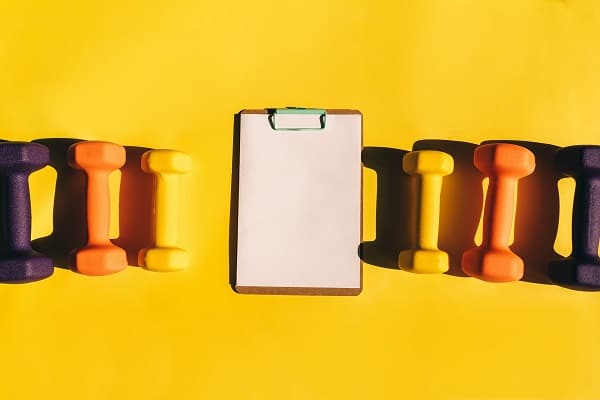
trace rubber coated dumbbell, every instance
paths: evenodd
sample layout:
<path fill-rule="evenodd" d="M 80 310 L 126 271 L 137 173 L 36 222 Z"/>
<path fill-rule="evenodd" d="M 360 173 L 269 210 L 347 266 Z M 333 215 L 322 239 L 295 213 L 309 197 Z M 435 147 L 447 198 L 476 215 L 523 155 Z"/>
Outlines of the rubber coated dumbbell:
<path fill-rule="evenodd" d="M 31 211 L 30 194 L 28 180 L 29 174 L 47 165 L 49 161 L 49 151 L 47 147 L 39 144 L 23 142 L 1 142 L 0 147 L 0 173 L 2 196 L 2 231 L 0 243 L 0 281 L 13 283 L 34 281 L 49 277 L 53 272 L 53 263 L 51 258 L 32 250 L 31 245 Z"/>
<path fill-rule="evenodd" d="M 564 174 L 575 178 L 576 186 L 573 206 L 572 225 L 572 252 L 570 256 L 562 260 L 550 263 L 549 268 L 549 274 L 552 281 L 560 285 L 577 289 L 590 290 L 600 290 L 600 259 L 598 255 L 598 248 L 600 237 L 600 146 L 570 146 L 558 151 L 556 160 L 559 170 Z"/>
<path fill-rule="evenodd" d="M 445 273 L 449 267 L 448 254 L 438 249 L 438 241 L 441 189 L 444 176 L 452 173 L 454 165 L 453 158 L 447 153 L 431 150 L 410 152 L 403 157 L 403 170 L 414 178 L 416 185 L 415 193 L 416 197 L 414 213 L 414 225 L 415 229 L 412 249 L 401 251 L 399 255 L 399 266 L 405 270 L 417 273 Z"/>
<path fill-rule="evenodd" d="M 87 245 L 75 251 L 74 258 L 74 267 L 78 272 L 88 275 L 105 275 L 121 271 L 127 267 L 126 252 L 121 248 L 113 244 L 109 238 L 110 212 L 109 174 L 124 165 L 126 157 L 125 149 L 121 146 L 113 143 L 94 141 L 87 141 L 74 144 L 69 148 L 69 161 L 72 167 L 83 170 L 87 177 L 86 213 L 88 236 Z"/>
<path fill-rule="evenodd" d="M 188 172 L 191 167 L 191 159 L 187 154 L 172 150 L 149 150 L 142 157 L 142 170 L 155 175 L 155 200 L 154 223 L 155 247 L 140 251 L 138 263 L 146 269 L 165 272 L 185 269 L 189 263 L 189 256 L 186 251 L 176 246 L 178 225 L 178 175 Z"/>
<path fill-rule="evenodd" d="M 518 180 L 533 173 L 535 166 L 535 157 L 531 151 L 521 146 L 505 143 L 482 145 L 476 148 L 474 155 L 474 163 L 477 168 L 489 177 L 489 184 L 486 197 L 483 219 L 483 238 L 481 246 L 470 249 L 463 253 L 462 260 L 462 270 L 469 275 L 489 282 L 507 282 L 520 280 L 524 272 L 524 265 L 523 260 L 509 249 L 510 234 L 514 218 L 516 193 Z"/>

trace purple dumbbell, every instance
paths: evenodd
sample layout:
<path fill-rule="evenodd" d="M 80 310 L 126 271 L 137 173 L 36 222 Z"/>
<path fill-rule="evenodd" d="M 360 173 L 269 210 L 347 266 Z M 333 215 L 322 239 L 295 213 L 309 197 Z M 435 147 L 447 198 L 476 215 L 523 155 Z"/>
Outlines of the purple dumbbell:
<path fill-rule="evenodd" d="M 0 213 L 0 221 L 3 228 L 0 232 L 0 282 L 15 283 L 40 280 L 53 274 L 53 262 L 50 258 L 31 249 L 31 208 L 28 178 L 31 173 L 47 165 L 49 161 L 49 152 L 47 147 L 39 144 L 24 142 L 1 142 L 0 147 L 0 190 L 2 191 Z"/>
<path fill-rule="evenodd" d="M 576 186 L 573 207 L 572 232 L 572 252 L 570 256 L 564 259 L 551 263 L 549 267 L 549 274 L 552 281 L 559 285 L 575 289 L 586 290 L 600 290 L 600 258 L 598 254 L 598 248 L 600 237 L 600 146 L 582 146 L 570 146 L 560 150 L 557 154 L 557 165 L 564 174 L 575 178 Z"/>

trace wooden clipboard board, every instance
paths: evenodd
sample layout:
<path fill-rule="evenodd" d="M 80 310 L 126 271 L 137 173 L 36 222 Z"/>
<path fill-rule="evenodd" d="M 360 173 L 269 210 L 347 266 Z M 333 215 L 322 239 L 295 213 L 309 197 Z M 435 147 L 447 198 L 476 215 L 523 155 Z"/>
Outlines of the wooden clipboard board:
<path fill-rule="evenodd" d="M 362 114 L 354 110 L 289 109 L 247 110 L 236 115 L 230 241 L 230 283 L 238 293 L 324 295 L 358 295 L 362 289 L 362 264 L 357 250 L 362 239 Z"/>

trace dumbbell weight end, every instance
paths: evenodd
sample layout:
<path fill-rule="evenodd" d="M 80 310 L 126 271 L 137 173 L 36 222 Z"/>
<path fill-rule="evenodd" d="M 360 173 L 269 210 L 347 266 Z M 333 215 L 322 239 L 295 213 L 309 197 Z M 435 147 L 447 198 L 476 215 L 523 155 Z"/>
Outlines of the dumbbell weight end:
<path fill-rule="evenodd" d="M 470 249 L 463 253 L 461 264 L 464 272 L 470 276 L 486 281 L 499 283 L 517 281 L 523 277 L 524 271 L 524 264 L 522 259 L 508 249 L 490 249 L 482 247 L 476 247 Z"/>

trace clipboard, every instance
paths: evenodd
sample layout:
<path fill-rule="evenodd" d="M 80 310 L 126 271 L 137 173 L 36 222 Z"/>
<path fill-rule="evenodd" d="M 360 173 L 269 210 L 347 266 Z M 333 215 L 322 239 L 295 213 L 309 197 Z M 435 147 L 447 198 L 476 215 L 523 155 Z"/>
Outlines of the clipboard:
<path fill-rule="evenodd" d="M 236 115 L 236 144 L 234 152 L 234 180 L 237 185 L 232 191 L 232 220 L 231 229 L 234 237 L 230 254 L 230 282 L 237 293 L 254 294 L 355 295 L 362 291 L 362 264 L 358 251 L 362 238 L 362 114 L 357 110 L 286 109 L 246 110 Z"/>

